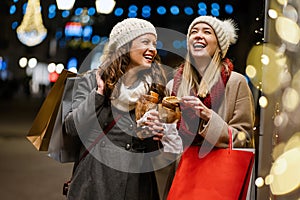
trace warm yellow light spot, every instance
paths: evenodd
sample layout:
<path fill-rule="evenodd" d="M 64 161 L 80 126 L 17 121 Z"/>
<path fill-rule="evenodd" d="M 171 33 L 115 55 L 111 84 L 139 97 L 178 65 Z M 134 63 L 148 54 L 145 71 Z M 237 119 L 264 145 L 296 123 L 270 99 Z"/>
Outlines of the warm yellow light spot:
<path fill-rule="evenodd" d="M 288 6 L 284 6 L 282 12 L 284 16 L 296 22 L 297 24 L 298 17 L 298 13 L 296 8 L 290 4 L 286 5 Z"/>
<path fill-rule="evenodd" d="M 277 11 L 273 9 L 269 9 L 268 12 L 269 17 L 273 19 L 275 19 L 279 16 L 278 15 Z"/>
<path fill-rule="evenodd" d="M 273 148 L 272 156 L 273 160 L 275 160 L 281 155 L 284 153 L 285 143 L 283 142 L 281 143 L 280 143 Z"/>
<path fill-rule="evenodd" d="M 262 54 L 263 50 L 263 45 L 256 45 L 252 47 L 248 55 L 247 60 L 247 66 L 253 66 L 248 69 L 249 77 L 251 82 L 256 88 L 260 89 L 261 82 L 262 76 L 262 64 L 260 58 Z M 254 70 L 250 68 L 255 68 L 255 76 L 253 76 L 254 74 L 253 75 Z"/>
<path fill-rule="evenodd" d="M 31 57 L 28 61 L 28 65 L 31 69 L 32 68 L 36 67 L 38 62 L 36 58 L 34 56 L 32 59 Z"/>
<path fill-rule="evenodd" d="M 271 168 L 270 173 L 274 177 L 273 181 L 270 185 L 271 192 L 275 195 L 281 195 L 289 193 L 299 188 L 300 184 L 300 152 L 300 148 L 298 147 L 299 148 L 294 148 L 289 150 L 276 159 Z"/>
<path fill-rule="evenodd" d="M 258 177 L 255 181 L 255 185 L 258 187 L 262 187 L 264 184 L 264 179 L 262 177 Z"/>
<path fill-rule="evenodd" d="M 287 57 L 284 55 L 280 53 L 278 53 L 276 57 L 276 64 L 280 66 L 285 66 L 287 63 Z"/>
<path fill-rule="evenodd" d="M 241 141 L 245 141 L 246 139 L 246 134 L 243 132 L 239 132 L 237 136 L 238 140 Z"/>
<path fill-rule="evenodd" d="M 276 20 L 275 28 L 280 38 L 292 44 L 296 45 L 299 43 L 300 37 L 300 29 L 297 23 L 294 21 L 288 18 L 284 17 L 278 17 Z"/>
<path fill-rule="evenodd" d="M 284 149 L 285 152 L 294 148 L 300 148 L 300 132 L 296 132 L 288 141 Z"/>
<path fill-rule="evenodd" d="M 287 167 L 287 162 L 285 158 L 281 157 L 279 157 L 273 165 L 272 167 L 273 169 L 273 173 L 276 175 L 280 175 L 284 173 L 285 171 L 286 173 Z"/>
<path fill-rule="evenodd" d="M 282 102 L 283 106 L 287 111 L 291 112 L 295 110 L 299 104 L 299 95 L 297 91 L 295 89 L 291 88 L 286 88 L 282 96 Z"/>
<path fill-rule="evenodd" d="M 266 97 L 265 96 L 261 96 L 259 99 L 259 103 L 260 107 L 265 108 L 267 107 L 268 103 L 268 101 Z"/>
<path fill-rule="evenodd" d="M 48 72 L 51 73 L 55 71 L 56 65 L 55 63 L 49 63 L 47 67 Z"/>
<path fill-rule="evenodd" d="M 60 63 L 56 65 L 56 70 L 55 68 L 56 73 L 60 74 L 64 68 L 64 65 L 61 63 Z"/>
<path fill-rule="evenodd" d="M 268 56 L 268 55 L 263 54 L 261 57 L 261 60 L 262 64 L 267 65 L 269 64 L 270 60 Z"/>
<path fill-rule="evenodd" d="M 278 3 L 282 5 L 286 5 L 288 0 L 277 0 Z"/>
<path fill-rule="evenodd" d="M 19 65 L 21 68 L 25 68 L 26 66 L 28 61 L 26 57 L 22 57 L 19 61 Z"/>
<path fill-rule="evenodd" d="M 288 117 L 286 113 L 284 112 L 281 113 L 274 118 L 274 125 L 278 127 L 282 127 L 286 126 L 286 125 L 288 121 Z"/>
<path fill-rule="evenodd" d="M 292 80 L 291 87 L 295 89 L 296 91 L 300 91 L 300 70 L 298 70 L 294 75 Z"/>
<path fill-rule="evenodd" d="M 280 76 L 280 81 L 282 85 L 282 87 L 288 87 L 286 86 L 290 85 L 291 79 L 292 79 L 291 75 L 288 71 L 285 71 L 281 72 L 279 76 Z"/>
<path fill-rule="evenodd" d="M 278 58 L 277 48 L 273 45 L 264 45 L 263 52 L 264 57 L 263 55 L 262 63 L 264 64 L 262 74 L 262 91 L 267 94 L 271 94 L 277 90 L 281 87 L 280 76 L 279 76 L 283 70 L 284 68 L 276 63 L 276 59 Z"/>
<path fill-rule="evenodd" d="M 256 75 L 256 70 L 254 66 L 250 65 L 249 64 L 246 68 L 246 73 L 249 78 L 254 78 Z"/>
<path fill-rule="evenodd" d="M 246 66 L 252 66 L 248 68 L 250 76 L 252 75 L 252 78 L 250 78 L 251 83 L 257 88 L 266 94 L 272 93 L 281 87 L 280 77 L 279 75 L 283 70 L 285 68 L 280 65 L 278 65 L 285 61 L 280 60 L 284 56 L 282 54 L 278 54 L 277 50 L 279 48 L 272 44 L 268 43 L 267 44 L 257 45 L 252 47 L 247 57 L 247 61 Z M 255 77 L 250 73 L 254 72 L 253 68 L 255 69 Z M 275 63 L 279 58 L 279 63 Z"/>
<path fill-rule="evenodd" d="M 265 178 L 265 183 L 266 185 L 270 185 L 273 181 L 274 180 L 274 176 L 269 174 L 269 176 L 268 174 Z"/>

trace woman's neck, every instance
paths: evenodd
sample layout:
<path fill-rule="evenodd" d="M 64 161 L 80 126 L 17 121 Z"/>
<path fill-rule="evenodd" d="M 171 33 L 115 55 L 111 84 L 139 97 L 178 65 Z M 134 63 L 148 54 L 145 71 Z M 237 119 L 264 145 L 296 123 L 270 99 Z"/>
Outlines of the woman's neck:
<path fill-rule="evenodd" d="M 131 86 L 137 81 L 138 77 L 137 73 L 133 70 L 128 70 L 130 71 L 127 71 L 123 78 L 123 82 L 126 87 L 130 87 Z"/>
<path fill-rule="evenodd" d="M 208 66 L 211 60 L 211 58 L 206 58 L 200 57 L 202 58 L 194 59 L 195 65 L 196 70 L 197 70 L 201 77 L 203 77 L 204 73 L 205 73 L 206 69 Z"/>

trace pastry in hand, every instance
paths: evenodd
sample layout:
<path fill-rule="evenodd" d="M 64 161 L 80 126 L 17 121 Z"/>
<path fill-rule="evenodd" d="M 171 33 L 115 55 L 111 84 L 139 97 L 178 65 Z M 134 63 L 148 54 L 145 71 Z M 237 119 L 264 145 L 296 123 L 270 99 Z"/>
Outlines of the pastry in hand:
<path fill-rule="evenodd" d="M 150 94 L 144 95 L 143 94 L 137 102 L 136 105 L 135 113 L 136 117 L 136 121 L 140 119 L 146 112 L 152 109 L 155 109 L 159 101 L 159 95 L 156 93 L 152 91 L 150 91 Z"/>
<path fill-rule="evenodd" d="M 180 100 L 175 96 L 168 96 L 163 98 L 162 103 L 158 105 L 158 109 L 159 115 L 160 120 L 165 123 L 173 123 L 179 120 L 181 116 L 180 105 Z"/>

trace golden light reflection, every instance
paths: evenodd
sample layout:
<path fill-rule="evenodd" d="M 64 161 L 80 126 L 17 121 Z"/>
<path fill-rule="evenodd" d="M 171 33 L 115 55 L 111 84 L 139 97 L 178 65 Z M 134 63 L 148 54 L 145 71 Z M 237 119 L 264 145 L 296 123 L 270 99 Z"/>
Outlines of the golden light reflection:
<path fill-rule="evenodd" d="M 279 52 L 277 52 L 276 55 L 276 64 L 283 67 L 284 66 L 287 64 L 287 58 L 283 53 Z"/>
<path fill-rule="evenodd" d="M 277 127 L 283 127 L 287 125 L 288 121 L 288 117 L 286 113 L 285 112 L 281 112 L 279 115 L 275 116 L 274 121 L 274 125 Z"/>
<path fill-rule="evenodd" d="M 276 31 L 281 39 L 290 43 L 296 45 L 299 43 L 300 37 L 300 29 L 297 23 L 294 21 L 288 18 L 280 16 L 280 17 L 277 18 L 276 21 L 275 25 Z"/>
<path fill-rule="evenodd" d="M 295 110 L 299 104 L 299 95 L 297 91 L 295 89 L 291 88 L 286 88 L 284 91 L 283 95 L 282 96 L 282 103 L 284 108 L 289 112 L 291 112 Z"/>
<path fill-rule="evenodd" d="M 267 94 L 271 94 L 272 93 L 280 88 L 282 83 L 281 78 L 278 74 L 281 74 L 284 70 L 286 61 L 284 53 L 277 53 L 277 47 L 271 44 L 262 44 L 264 45 L 253 46 L 250 51 L 247 58 L 247 66 L 249 66 L 248 71 L 250 80 L 253 85 L 257 88 L 261 88 L 262 91 Z M 253 74 L 255 70 L 255 75 Z"/>
<path fill-rule="evenodd" d="M 263 45 L 258 45 L 252 47 L 247 57 L 247 66 L 252 66 L 248 68 L 248 74 L 250 70 L 250 74 L 248 75 L 250 79 L 250 80 L 255 87 L 259 89 L 261 87 L 262 71 L 262 64 L 260 58 L 262 54 L 263 50 Z M 254 70 L 255 72 L 255 76 L 251 76 L 253 75 Z M 250 69 L 253 68 L 255 69 Z"/>
<path fill-rule="evenodd" d="M 31 47 L 39 44 L 46 38 L 47 34 L 47 30 L 44 26 L 43 24 L 41 11 L 40 2 L 39 0 L 28 0 L 27 6 L 26 8 L 26 12 L 20 25 L 16 30 L 18 39 L 24 44 Z"/>
<path fill-rule="evenodd" d="M 245 141 L 246 139 L 246 134 L 245 133 L 240 131 L 237 136 L 237 139 L 240 141 Z"/>
<path fill-rule="evenodd" d="M 294 21 L 295 22 L 297 22 L 298 18 L 298 16 L 297 9 L 293 6 L 290 4 L 288 5 L 283 7 L 283 15 L 288 18 Z"/>
<path fill-rule="evenodd" d="M 274 178 L 272 183 L 270 185 L 271 192 L 275 195 L 281 195 L 289 193 L 293 191 L 298 188 L 299 188 L 300 184 L 300 152 L 300 148 L 294 148 L 284 153 L 279 157 L 277 159 L 273 164 L 270 171 L 270 175 L 273 175 Z"/>
<path fill-rule="evenodd" d="M 296 132 L 288 141 L 285 146 L 284 150 L 285 152 L 290 150 L 294 148 L 300 148 L 300 132 Z"/>
<path fill-rule="evenodd" d="M 273 160 L 276 160 L 280 155 L 284 153 L 285 143 L 283 142 L 281 143 L 280 143 L 273 148 L 272 156 Z"/>
<path fill-rule="evenodd" d="M 268 103 L 268 101 L 266 97 L 265 96 L 261 96 L 259 99 L 259 103 L 260 107 L 265 108 L 267 107 Z"/>
<path fill-rule="evenodd" d="M 268 12 L 269 17 L 273 19 L 275 19 L 279 16 L 278 15 L 277 11 L 273 9 L 269 9 Z"/>
<path fill-rule="evenodd" d="M 283 72 L 284 68 L 276 63 L 277 58 L 283 56 L 275 51 L 278 49 L 274 46 L 270 45 L 264 45 L 263 52 L 264 55 L 268 57 L 268 64 L 263 67 L 262 78 L 262 91 L 267 94 L 270 94 L 274 92 L 280 88 L 281 87 L 280 76 L 277 76 Z"/>
<path fill-rule="evenodd" d="M 245 71 L 248 77 L 251 78 L 255 78 L 256 74 L 256 70 L 254 66 L 250 65 L 249 64 L 246 68 L 246 71 Z"/>
<path fill-rule="evenodd" d="M 287 167 L 287 162 L 285 158 L 283 157 L 278 157 L 276 161 L 273 165 L 272 168 L 273 171 L 271 172 L 275 175 L 280 175 L 284 173 L 285 171 L 286 173 Z"/>
<path fill-rule="evenodd" d="M 268 174 L 265 178 L 265 183 L 266 185 L 270 185 L 273 181 L 274 180 L 274 176 L 269 174 L 269 176 Z"/>
<path fill-rule="evenodd" d="M 296 91 L 300 91 L 300 70 L 298 70 L 294 76 L 292 80 L 291 87 L 292 85 L 292 89 L 293 87 Z"/>
<path fill-rule="evenodd" d="M 270 60 L 268 56 L 268 55 L 263 54 L 261 57 L 261 63 L 265 65 L 268 65 L 270 61 Z"/>
<path fill-rule="evenodd" d="M 255 185 L 258 187 L 262 187 L 264 184 L 264 179 L 262 177 L 258 177 L 255 181 Z"/>
<path fill-rule="evenodd" d="M 286 87 L 289 86 L 292 78 L 291 74 L 287 71 L 282 72 L 280 75 L 279 73 L 280 79 L 280 80 L 282 87 Z"/>
<path fill-rule="evenodd" d="M 278 3 L 282 5 L 286 5 L 288 1 L 289 0 L 277 0 Z"/>

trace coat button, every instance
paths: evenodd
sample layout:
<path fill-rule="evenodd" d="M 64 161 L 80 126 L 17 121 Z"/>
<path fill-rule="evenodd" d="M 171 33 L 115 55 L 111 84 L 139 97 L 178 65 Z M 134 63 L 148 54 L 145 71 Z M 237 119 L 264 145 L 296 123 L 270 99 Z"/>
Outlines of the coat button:
<path fill-rule="evenodd" d="M 133 130 L 133 124 L 130 124 L 129 127 L 130 130 Z"/>
<path fill-rule="evenodd" d="M 128 150 L 132 147 L 131 146 L 128 142 L 125 147 L 126 150 Z"/>
<path fill-rule="evenodd" d="M 106 143 L 103 139 L 100 144 L 101 147 L 105 147 Z"/>

